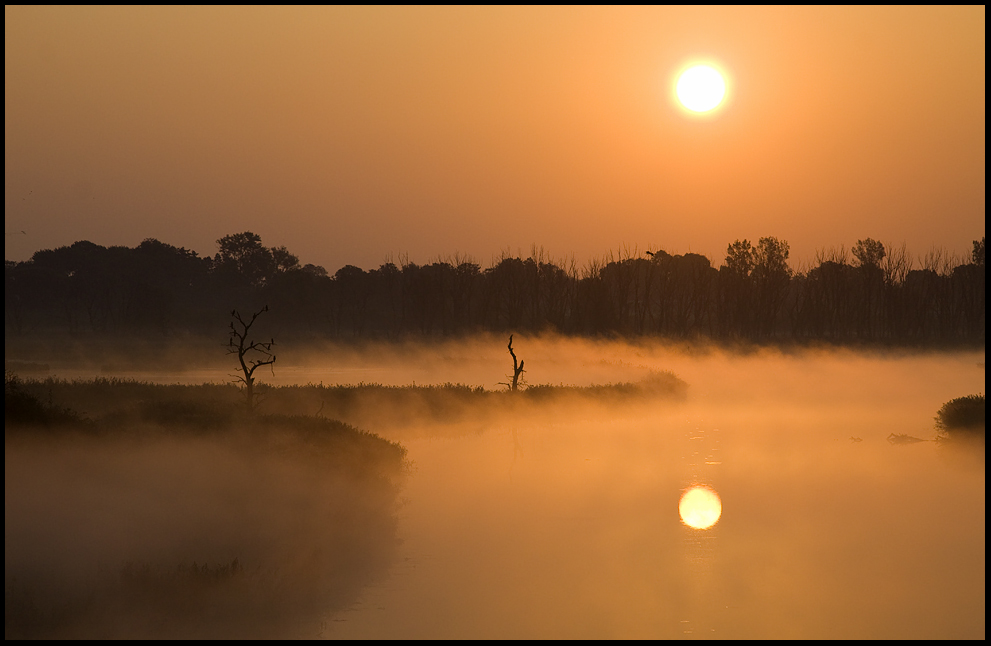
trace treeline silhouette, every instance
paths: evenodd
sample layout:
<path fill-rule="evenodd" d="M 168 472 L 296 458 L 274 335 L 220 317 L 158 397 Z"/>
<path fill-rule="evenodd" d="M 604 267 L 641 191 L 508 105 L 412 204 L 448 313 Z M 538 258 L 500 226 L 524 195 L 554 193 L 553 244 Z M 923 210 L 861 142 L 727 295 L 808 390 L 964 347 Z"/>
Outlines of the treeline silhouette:
<path fill-rule="evenodd" d="M 985 240 L 974 241 L 971 258 L 960 262 L 935 249 L 915 261 L 904 248 L 888 248 L 873 239 L 860 240 L 849 250 L 820 251 L 809 269 L 796 271 L 788 265 L 789 243 L 773 237 L 732 242 L 719 268 L 703 255 L 627 251 L 585 264 L 555 263 L 537 248 L 527 257 L 505 254 L 485 269 L 466 256 L 420 265 L 404 260 L 367 271 L 348 264 L 331 276 L 323 267 L 302 263 L 284 247 L 265 248 L 259 235 L 246 231 L 219 239 L 216 256 L 201 257 L 195 252 L 148 238 L 136 247 L 105 247 L 86 241 L 35 253 L 29 262 L 5 261 L 5 332 L 11 335 L 28 332 L 93 333 L 222 334 L 232 308 L 270 307 L 270 324 L 282 334 L 305 334 L 340 340 L 469 334 L 475 332 L 556 332 L 568 335 L 619 335 L 768 343 L 811 342 L 939 346 L 985 344 Z"/>

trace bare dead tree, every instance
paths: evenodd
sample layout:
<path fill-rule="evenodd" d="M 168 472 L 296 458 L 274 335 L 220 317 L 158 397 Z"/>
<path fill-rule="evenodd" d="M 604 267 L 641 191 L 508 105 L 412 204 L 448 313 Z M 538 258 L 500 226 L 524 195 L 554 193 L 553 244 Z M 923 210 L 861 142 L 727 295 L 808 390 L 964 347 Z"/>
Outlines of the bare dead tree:
<path fill-rule="evenodd" d="M 923 268 L 942 276 L 950 275 L 954 259 L 944 248 L 933 246 L 927 253 L 920 258 L 920 262 Z"/>
<path fill-rule="evenodd" d="M 911 255 L 907 250 L 905 243 L 902 243 L 900 247 L 896 247 L 890 243 L 886 246 L 889 251 L 882 261 L 881 266 L 884 273 L 885 280 L 888 285 L 899 285 L 903 284 L 909 272 L 912 268 L 914 262 Z"/>
<path fill-rule="evenodd" d="M 518 389 L 520 377 L 524 371 L 524 361 L 518 361 L 512 346 L 513 339 L 513 335 L 510 335 L 508 345 L 508 349 L 513 359 L 514 365 L 514 372 L 511 383 L 507 384 L 510 388 L 511 391 L 517 391 Z"/>
<path fill-rule="evenodd" d="M 268 342 L 256 342 L 248 338 L 251 327 L 262 313 L 269 311 L 266 306 L 251 316 L 250 320 L 246 321 L 237 310 L 232 310 L 229 337 L 228 354 L 236 354 L 239 362 L 241 374 L 233 374 L 234 382 L 244 386 L 246 409 L 250 413 L 254 411 L 256 395 L 254 391 L 255 380 L 254 373 L 260 367 L 274 364 L 277 358 L 271 351 L 274 344 L 274 338 Z"/>

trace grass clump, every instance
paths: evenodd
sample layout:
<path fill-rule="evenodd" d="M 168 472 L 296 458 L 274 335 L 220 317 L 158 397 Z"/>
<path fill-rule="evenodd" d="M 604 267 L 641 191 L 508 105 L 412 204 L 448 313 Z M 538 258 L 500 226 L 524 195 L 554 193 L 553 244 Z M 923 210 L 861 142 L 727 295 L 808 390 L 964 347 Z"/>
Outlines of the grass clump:
<path fill-rule="evenodd" d="M 951 400 L 942 406 L 935 417 L 937 430 L 940 437 L 947 439 L 967 437 L 985 439 L 985 395 L 971 395 Z"/>
<path fill-rule="evenodd" d="M 12 371 L 5 370 L 5 427 L 10 424 L 14 425 L 32 427 L 77 426 L 84 424 L 84 420 L 76 412 L 69 408 L 58 406 L 50 402 L 46 403 L 37 397 L 25 391 L 22 387 L 22 383 Z"/>

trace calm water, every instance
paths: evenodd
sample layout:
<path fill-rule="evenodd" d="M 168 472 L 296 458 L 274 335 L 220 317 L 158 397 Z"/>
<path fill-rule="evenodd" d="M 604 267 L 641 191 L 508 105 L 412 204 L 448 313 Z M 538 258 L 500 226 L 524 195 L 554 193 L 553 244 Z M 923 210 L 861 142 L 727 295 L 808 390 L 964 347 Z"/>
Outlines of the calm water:
<path fill-rule="evenodd" d="M 946 399 L 984 390 L 983 353 L 876 358 L 850 354 L 679 357 L 656 354 L 639 358 L 648 367 L 661 360 L 691 384 L 690 401 L 609 409 L 598 407 L 506 420 L 478 434 L 452 439 L 429 438 L 430 428 L 383 430 L 406 444 L 416 468 L 407 485 L 401 514 L 402 556 L 387 578 L 366 589 L 357 604 L 328 618 L 326 637 L 538 637 L 721 638 L 744 637 L 984 637 L 985 627 L 985 472 L 982 460 L 947 450 L 930 441 L 895 446 L 886 439 L 892 433 L 932 439 L 932 417 Z M 720 495 L 723 515 L 710 530 L 691 529 L 682 523 L 677 508 L 682 492 L 694 484 L 708 485 Z"/>

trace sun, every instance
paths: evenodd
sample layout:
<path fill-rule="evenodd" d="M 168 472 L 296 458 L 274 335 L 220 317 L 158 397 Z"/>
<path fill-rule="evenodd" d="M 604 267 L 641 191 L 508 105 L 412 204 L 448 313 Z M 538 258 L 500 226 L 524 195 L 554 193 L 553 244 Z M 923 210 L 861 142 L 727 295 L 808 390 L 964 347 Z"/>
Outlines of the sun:
<path fill-rule="evenodd" d="M 685 70 L 680 76 L 677 82 L 676 89 L 677 96 L 682 105 L 690 111 L 698 113 L 709 112 L 721 104 L 726 94 L 726 84 L 721 74 L 714 68 L 708 65 L 696 65 Z"/>
<path fill-rule="evenodd" d="M 714 525 L 720 518 L 722 509 L 720 498 L 714 490 L 706 486 L 694 486 L 685 491 L 679 502 L 679 511 L 682 521 L 690 527 L 697 529 L 706 529 Z"/>

